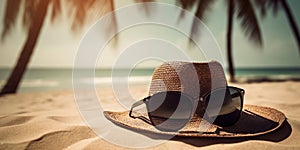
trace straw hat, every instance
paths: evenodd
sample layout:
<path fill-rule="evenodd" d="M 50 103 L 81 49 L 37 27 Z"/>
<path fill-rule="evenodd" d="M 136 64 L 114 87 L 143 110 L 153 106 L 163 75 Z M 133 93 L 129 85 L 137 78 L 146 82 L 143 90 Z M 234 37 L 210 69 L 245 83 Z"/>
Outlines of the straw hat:
<path fill-rule="evenodd" d="M 265 134 L 274 131 L 280 127 L 286 119 L 285 115 L 281 112 L 273 108 L 251 105 L 244 105 L 244 109 L 240 117 L 239 121 L 232 126 L 228 127 L 222 127 L 209 123 L 200 117 L 203 115 L 202 108 L 203 104 L 199 102 L 196 110 L 194 116 L 186 126 L 177 132 L 166 132 L 158 130 L 154 126 L 139 119 L 134 119 L 129 116 L 129 111 L 121 112 L 104 111 L 105 117 L 116 125 L 138 132 L 147 134 L 148 133 L 152 134 L 176 136 L 191 137 L 240 137 L 255 136 Z M 149 91 L 149 96 L 159 92 L 168 91 L 179 91 L 189 95 L 191 97 L 196 99 L 203 96 L 205 94 L 214 89 L 227 86 L 226 78 L 222 66 L 216 61 L 205 63 L 174 62 L 164 63 L 154 70 Z M 205 128 L 201 128 L 201 126 L 205 125 Z"/>

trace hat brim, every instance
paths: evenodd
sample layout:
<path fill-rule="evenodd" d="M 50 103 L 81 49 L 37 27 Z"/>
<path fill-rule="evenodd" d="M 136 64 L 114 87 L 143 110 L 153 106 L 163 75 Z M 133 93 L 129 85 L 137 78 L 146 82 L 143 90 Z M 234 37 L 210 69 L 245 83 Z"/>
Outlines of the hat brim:
<path fill-rule="evenodd" d="M 105 117 L 112 122 L 117 125 L 137 132 L 149 134 L 155 134 L 165 136 L 195 137 L 222 137 L 226 138 L 235 137 L 249 137 L 261 135 L 266 134 L 272 132 L 276 130 L 283 124 L 287 117 L 281 112 L 273 108 L 260 106 L 250 105 L 245 105 L 244 109 L 238 122 L 232 126 L 228 127 L 220 127 L 209 123 L 204 120 L 200 118 L 196 119 L 192 119 L 184 128 L 177 132 L 165 132 L 158 130 L 151 125 L 145 122 L 140 119 L 134 119 L 128 116 L 130 111 L 120 112 L 103 111 Z M 202 127 L 205 126 L 204 128 L 200 129 L 200 122 Z"/>

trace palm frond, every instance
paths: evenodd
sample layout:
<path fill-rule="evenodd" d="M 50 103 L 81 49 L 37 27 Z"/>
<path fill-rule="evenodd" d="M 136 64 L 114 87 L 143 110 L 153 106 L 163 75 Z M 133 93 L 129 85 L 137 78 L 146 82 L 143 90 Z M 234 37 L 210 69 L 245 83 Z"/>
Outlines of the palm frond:
<path fill-rule="evenodd" d="M 61 5 L 61 0 L 52 0 L 52 7 L 51 18 L 51 22 L 55 22 L 54 21 L 57 17 L 61 15 L 62 10 Z"/>
<path fill-rule="evenodd" d="M 133 0 L 137 3 L 141 3 L 154 2 L 154 0 Z M 143 5 L 144 9 L 146 13 L 146 15 L 149 15 L 151 11 L 150 10 L 149 6 L 147 5 Z"/>
<path fill-rule="evenodd" d="M 112 29 L 113 27 L 112 31 L 114 32 L 117 32 L 117 19 L 115 15 L 113 15 L 112 24 Z M 112 0 L 108 1 L 110 2 L 110 7 L 109 11 L 114 11 L 115 10 L 114 1 Z M 118 42 L 118 36 L 115 36 L 114 41 L 113 39 L 114 44 L 112 45 L 116 46 Z"/>
<path fill-rule="evenodd" d="M 83 26 L 84 22 L 85 22 L 85 18 L 86 14 L 89 9 L 88 7 L 90 2 L 90 0 L 85 1 L 77 0 L 74 0 L 70 1 L 66 1 L 70 4 L 67 4 L 69 11 L 69 16 L 73 17 L 71 28 L 73 30 L 78 30 L 79 27 Z"/>
<path fill-rule="evenodd" d="M 267 0 L 254 0 L 254 6 L 258 8 L 260 12 L 261 18 L 265 18 L 265 17 L 267 13 L 267 8 L 268 8 L 267 4 Z"/>
<path fill-rule="evenodd" d="M 185 10 L 191 10 L 194 5 L 195 5 L 196 1 L 197 0 L 178 0 L 180 1 L 176 1 L 176 4 L 182 8 L 183 9 L 180 14 L 180 18 L 183 18 L 185 14 Z"/>
<path fill-rule="evenodd" d="M 210 10 L 210 9 L 212 5 L 215 1 L 216 0 L 199 0 L 201 1 L 193 0 L 179 0 L 181 1 L 177 1 L 177 5 L 178 5 L 183 9 L 180 14 L 179 19 L 183 18 L 185 16 L 185 12 L 186 8 L 188 10 L 192 9 L 197 3 L 197 9 L 195 13 L 195 15 L 198 19 L 203 20 L 204 20 L 204 17 L 207 11 Z M 197 23 L 196 18 L 194 18 L 191 29 L 190 34 L 190 40 L 194 37 L 199 36 L 197 25 Z M 191 45 L 191 40 L 190 43 Z"/>
<path fill-rule="evenodd" d="M 205 20 L 205 18 L 204 18 L 207 11 L 209 11 L 211 7 L 214 2 L 214 0 L 200 0 L 198 3 L 197 9 L 195 13 L 195 16 L 202 21 L 203 20 Z M 197 26 L 196 18 L 194 18 L 190 34 L 190 37 L 195 37 L 196 35 L 199 36 L 199 31 L 196 29 L 198 29 Z"/>
<path fill-rule="evenodd" d="M 22 19 L 23 27 L 26 31 L 28 31 L 32 24 L 33 23 L 34 15 L 36 11 L 37 7 L 37 3 L 40 3 L 40 1 L 32 0 L 24 0 L 23 11 L 23 15 Z"/>
<path fill-rule="evenodd" d="M 244 31 L 245 35 L 248 36 L 249 40 L 250 40 L 261 46 L 263 45 L 263 41 L 260 27 L 253 8 L 252 3 L 248 0 L 235 0 L 236 8 L 237 18 L 240 19 L 241 27 Z"/>
<path fill-rule="evenodd" d="M 272 8 L 274 16 L 276 16 L 281 6 L 280 4 L 280 0 L 267 0 L 267 3 L 268 7 Z"/>
<path fill-rule="evenodd" d="M 1 37 L 2 39 L 3 40 L 17 21 L 18 17 L 21 17 L 22 21 L 22 26 L 25 31 L 28 32 L 35 18 L 35 16 L 38 12 L 38 7 L 42 6 L 40 4 L 46 3 L 43 1 L 45 0 L 7 0 L 6 3 L 4 20 L 3 22 L 4 26 Z M 51 22 L 53 22 L 57 17 L 61 15 L 61 0 L 51 0 L 50 3 L 52 3 Z M 21 15 L 19 14 L 20 10 L 22 10 L 22 14 Z M 49 7 L 49 5 L 47 2 L 47 7 Z"/>
<path fill-rule="evenodd" d="M 68 13 L 72 20 L 71 29 L 74 31 L 78 30 L 87 22 L 91 21 L 95 21 L 95 19 L 98 19 L 107 13 L 112 11 L 114 10 L 113 1 L 114 0 L 84 0 L 86 1 L 78 0 L 70 0 L 72 1 L 67 1 L 68 10 L 69 12 Z M 115 26 L 115 19 L 113 19 L 112 22 Z"/>
<path fill-rule="evenodd" d="M 197 0 L 179 0 L 175 2 L 177 3 L 176 4 L 181 6 L 183 9 L 187 9 L 190 10 L 194 5 Z"/>
<path fill-rule="evenodd" d="M 19 12 L 22 1 L 20 0 L 8 0 L 10 1 L 6 1 L 6 5 L 5 14 L 3 21 L 3 26 L 4 24 L 2 31 L 1 38 L 3 41 L 9 32 L 10 32 L 12 26 L 13 27 L 16 23 Z"/>

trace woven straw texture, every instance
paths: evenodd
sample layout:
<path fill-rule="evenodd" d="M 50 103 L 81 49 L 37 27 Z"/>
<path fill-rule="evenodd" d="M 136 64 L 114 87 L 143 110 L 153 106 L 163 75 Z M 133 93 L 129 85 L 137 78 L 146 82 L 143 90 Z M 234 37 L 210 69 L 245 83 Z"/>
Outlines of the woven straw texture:
<path fill-rule="evenodd" d="M 225 75 L 221 65 L 217 61 L 213 61 L 208 63 L 199 63 L 177 62 L 168 62 L 163 64 L 156 69 L 153 74 L 149 92 L 149 96 L 159 92 L 164 91 L 179 91 L 187 94 L 194 98 L 198 98 L 209 92 L 213 89 L 227 86 Z"/>
<path fill-rule="evenodd" d="M 166 91 L 179 91 L 184 93 L 192 97 L 193 99 L 198 100 L 206 94 L 214 89 L 227 86 L 227 81 L 222 67 L 217 61 L 213 61 L 208 63 L 199 63 L 177 62 L 167 62 L 156 68 L 153 74 L 149 92 L 149 96 L 159 92 Z M 195 115 L 203 116 L 203 104 L 199 100 L 197 108 L 195 112 Z"/>

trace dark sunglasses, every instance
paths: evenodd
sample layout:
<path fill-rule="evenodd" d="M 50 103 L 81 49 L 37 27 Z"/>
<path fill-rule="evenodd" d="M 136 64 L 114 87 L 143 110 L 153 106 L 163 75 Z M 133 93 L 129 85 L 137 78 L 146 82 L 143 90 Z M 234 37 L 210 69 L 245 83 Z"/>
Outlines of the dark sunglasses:
<path fill-rule="evenodd" d="M 235 124 L 238 120 L 242 111 L 243 105 L 243 99 L 245 92 L 244 90 L 236 87 L 226 86 L 228 87 L 216 89 L 206 94 L 198 100 L 195 100 L 186 94 L 176 91 L 172 91 L 160 92 L 136 102 L 132 106 L 130 111 L 129 116 L 133 118 L 139 118 L 146 122 L 151 124 L 157 129 L 163 131 L 177 131 L 184 127 L 190 120 L 193 116 L 196 110 L 199 103 L 203 103 L 203 112 L 205 112 L 203 118 L 208 121 L 215 124 L 223 127 L 228 126 Z M 145 117 L 141 116 L 132 116 L 133 109 L 143 104 L 147 105 L 146 106 L 149 119 Z"/>

